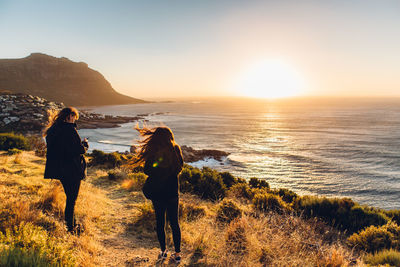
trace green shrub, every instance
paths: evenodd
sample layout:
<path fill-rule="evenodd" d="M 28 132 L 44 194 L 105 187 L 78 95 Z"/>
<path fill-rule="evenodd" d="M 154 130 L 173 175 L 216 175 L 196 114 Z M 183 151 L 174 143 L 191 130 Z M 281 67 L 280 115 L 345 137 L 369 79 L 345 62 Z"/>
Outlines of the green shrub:
<path fill-rule="evenodd" d="M 244 198 L 249 200 L 253 199 L 254 195 L 254 191 L 251 189 L 247 183 L 238 183 L 234 185 L 229 189 L 229 190 L 235 198 Z"/>
<path fill-rule="evenodd" d="M 250 178 L 249 183 L 250 187 L 254 188 L 263 189 L 270 189 L 269 183 L 264 180 L 256 178 Z"/>
<path fill-rule="evenodd" d="M 122 164 L 124 163 L 124 159 L 122 155 L 116 152 L 108 153 L 98 150 L 93 150 L 91 154 L 90 155 L 92 158 L 89 165 L 94 166 L 101 165 L 107 168 L 113 168 L 118 167 Z"/>
<path fill-rule="evenodd" d="M 204 167 L 200 170 L 196 168 L 184 166 L 186 167 L 183 170 L 180 175 L 180 190 L 183 192 L 187 192 L 195 194 L 199 196 L 204 199 L 208 199 L 213 200 L 223 199 L 226 195 L 227 190 L 220 173 L 216 171 L 206 167 Z"/>
<path fill-rule="evenodd" d="M 388 211 L 384 211 L 385 215 L 391 219 L 391 220 L 395 222 L 399 225 L 400 225 L 400 210 L 390 210 Z"/>
<path fill-rule="evenodd" d="M 0 150 L 4 150 L 6 151 L 14 148 L 22 150 L 29 150 L 30 148 L 28 140 L 23 135 L 11 133 L 0 133 Z"/>
<path fill-rule="evenodd" d="M 155 213 L 153 206 L 151 202 L 146 201 L 137 206 L 140 212 L 140 215 L 138 215 L 131 228 L 128 224 L 129 231 L 130 230 L 136 233 L 146 233 L 151 232 L 152 234 L 156 226 Z"/>
<path fill-rule="evenodd" d="M 327 223 L 340 229 L 348 231 L 351 233 L 356 232 L 371 225 L 375 225 L 379 226 L 388 223 L 388 218 L 382 211 L 372 208 L 360 206 L 348 198 L 330 198 L 311 196 L 304 196 L 294 199 L 293 206 L 298 213 L 306 217 L 319 217 Z"/>
<path fill-rule="evenodd" d="M 223 200 L 219 206 L 217 212 L 217 216 L 216 218 L 218 222 L 225 222 L 229 223 L 233 220 L 242 216 L 242 210 L 238 207 L 236 203 L 231 200 Z"/>
<path fill-rule="evenodd" d="M 11 247 L 13 248 L 3 249 L 0 253 L 0 266 L 28 266 L 43 267 L 60 266 L 56 264 L 53 264 L 44 256 L 37 250 L 28 250 L 21 248 Z"/>
<path fill-rule="evenodd" d="M 383 226 L 377 227 L 373 225 L 359 232 L 354 234 L 348 238 L 348 244 L 353 247 L 369 252 L 375 252 L 383 249 L 387 249 L 391 248 L 396 249 L 400 249 L 400 227 L 396 223 L 392 222 Z"/>
<path fill-rule="evenodd" d="M 117 169 L 112 169 L 114 170 L 107 171 L 109 180 L 115 181 L 124 179 L 124 177 L 125 179 L 127 175 L 126 173 L 122 171 Z"/>
<path fill-rule="evenodd" d="M 180 204 L 179 209 L 180 218 L 184 219 L 188 221 L 194 221 L 205 216 L 206 215 L 206 211 L 204 207 L 192 204 Z"/>
<path fill-rule="evenodd" d="M 130 173 L 128 174 L 128 178 L 122 182 L 122 187 L 128 190 L 129 191 L 141 191 L 145 182 L 148 176 L 141 172 L 137 172 L 139 173 Z"/>
<path fill-rule="evenodd" d="M 13 149 L 9 149 L 7 152 L 8 155 L 14 155 L 22 153 L 22 150 L 21 150 L 17 148 L 11 148 Z"/>
<path fill-rule="evenodd" d="M 259 193 L 254 196 L 253 201 L 253 206 L 255 210 L 263 212 L 270 211 L 270 210 L 279 212 L 290 211 L 291 209 L 281 198 L 280 196 L 269 193 Z"/>
<path fill-rule="evenodd" d="M 27 137 L 30 147 L 30 149 L 34 151 L 36 156 L 43 157 L 46 155 L 46 144 L 44 138 L 40 136 L 35 135 L 34 135 L 27 136 Z"/>
<path fill-rule="evenodd" d="M 223 182 L 227 188 L 229 188 L 238 182 L 237 181 L 237 180 L 231 173 L 227 172 L 224 172 L 220 173 L 220 174 L 222 178 Z"/>
<path fill-rule="evenodd" d="M 0 232 L 0 246 L 3 245 L 3 250 L 8 253 L 7 260 L 14 261 L 24 260 L 24 255 L 32 258 L 32 260 L 40 258 L 41 262 L 45 257 L 50 264 L 65 266 L 74 266 L 74 262 L 75 260 L 72 254 L 71 248 L 58 242 L 53 238 L 49 237 L 47 232 L 40 227 L 35 226 L 30 223 L 23 222 L 19 225 L 14 227 L 14 229 L 6 229 L 5 233 Z M 18 250 L 23 251 L 19 254 Z"/>
<path fill-rule="evenodd" d="M 391 250 L 383 250 L 375 254 L 371 254 L 367 255 L 364 260 L 364 262 L 373 266 L 379 266 L 383 265 L 388 266 L 386 265 L 393 266 L 400 266 L 400 253 L 399 251 L 390 249 Z"/>
<path fill-rule="evenodd" d="M 298 196 L 295 192 L 292 191 L 287 189 L 282 188 L 278 190 L 277 193 L 282 199 L 284 201 L 288 203 L 292 203 Z"/>

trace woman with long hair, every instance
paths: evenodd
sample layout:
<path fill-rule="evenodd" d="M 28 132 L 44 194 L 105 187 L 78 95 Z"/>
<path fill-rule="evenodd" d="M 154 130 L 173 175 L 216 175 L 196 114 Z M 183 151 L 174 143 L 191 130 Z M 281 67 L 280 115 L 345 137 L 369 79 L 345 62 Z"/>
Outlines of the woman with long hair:
<path fill-rule="evenodd" d="M 81 180 L 85 178 L 86 174 L 86 163 L 83 154 L 88 150 L 88 143 L 86 138 L 82 141 L 77 131 L 75 121 L 79 119 L 79 114 L 77 109 L 72 107 L 67 107 L 58 112 L 55 116 L 50 117 L 49 123 L 43 134 L 46 139 L 47 150 L 46 155 L 46 162 L 44 178 L 49 179 L 59 179 L 65 191 L 66 196 L 65 219 L 68 232 L 79 234 L 82 230 L 81 226 L 76 223 L 74 217 L 74 211 L 76 200 L 78 196 Z"/>
<path fill-rule="evenodd" d="M 141 128 L 137 127 L 135 128 L 143 138 L 136 160 L 136 164 L 144 163 L 144 173 L 148 175 L 147 181 L 153 182 L 145 184 L 147 193 L 145 196 L 151 199 L 155 211 L 156 219 L 156 227 L 157 235 L 161 250 L 158 259 L 162 261 L 167 258 L 165 235 L 165 229 L 166 213 L 168 216 L 169 222 L 172 230 L 175 253 L 171 254 L 171 259 L 177 263 L 181 260 L 180 250 L 181 240 L 181 233 L 178 218 L 179 192 L 179 188 L 178 175 L 182 169 L 183 163 L 182 153 L 179 145 L 175 143 L 172 131 L 167 127 L 159 127 L 151 129 L 146 127 Z"/>

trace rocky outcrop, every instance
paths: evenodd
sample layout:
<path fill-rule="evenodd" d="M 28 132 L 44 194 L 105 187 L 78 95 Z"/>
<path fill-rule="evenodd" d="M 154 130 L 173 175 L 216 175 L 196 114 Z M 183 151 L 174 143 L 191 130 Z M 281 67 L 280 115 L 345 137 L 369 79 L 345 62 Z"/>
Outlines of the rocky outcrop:
<path fill-rule="evenodd" d="M 217 150 L 208 150 L 210 149 L 197 150 L 185 145 L 181 146 L 183 157 L 185 162 L 194 162 L 208 158 L 213 158 L 219 161 L 222 161 L 223 157 L 228 157 L 229 153 L 223 151 Z"/>
<path fill-rule="evenodd" d="M 37 96 L 18 94 L 0 94 L 0 131 L 14 131 L 14 132 L 39 134 L 48 123 L 48 110 L 59 110 L 64 108 L 64 104 L 53 102 Z M 120 116 L 111 116 L 87 112 L 88 111 L 80 111 L 79 113 L 80 117 L 78 123 L 79 129 L 90 128 L 88 129 L 99 128 L 110 128 L 119 127 L 120 124 L 139 120 L 144 118 L 141 116 L 130 117 Z"/>
<path fill-rule="evenodd" d="M 38 96 L 56 102 L 62 102 L 67 105 L 78 106 L 85 106 L 108 105 L 126 104 L 143 103 L 144 101 L 117 93 L 112 87 L 110 83 L 98 72 L 88 67 L 87 63 L 79 62 L 74 62 L 66 58 L 58 58 L 38 53 L 34 53 L 27 57 L 19 59 L 0 59 L 0 91 L 8 91 L 12 93 L 20 93 Z"/>

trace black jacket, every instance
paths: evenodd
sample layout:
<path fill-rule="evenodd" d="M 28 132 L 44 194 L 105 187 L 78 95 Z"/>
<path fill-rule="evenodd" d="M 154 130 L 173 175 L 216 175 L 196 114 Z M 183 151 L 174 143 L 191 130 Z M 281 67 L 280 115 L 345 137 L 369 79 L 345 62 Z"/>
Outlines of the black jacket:
<path fill-rule="evenodd" d="M 154 200 L 165 200 L 175 198 L 179 196 L 179 186 L 178 175 L 182 169 L 183 164 L 183 160 L 182 153 L 180 148 L 177 144 L 174 148 L 175 155 L 174 159 L 170 161 L 165 158 L 164 162 L 169 162 L 165 164 L 165 165 L 157 159 L 150 159 L 146 160 L 144 168 L 144 173 L 150 177 L 148 178 L 153 180 L 150 186 L 153 187 L 151 191 L 154 191 L 154 197 L 151 198 Z"/>
<path fill-rule="evenodd" d="M 86 175 L 86 162 L 83 156 L 88 147 L 87 142 L 82 142 L 76 128 L 76 124 L 74 123 L 61 122 L 53 125 L 48 131 L 46 138 L 47 150 L 46 157 L 47 159 L 45 169 L 44 178 L 49 178 L 54 179 L 65 180 L 65 179 L 78 181 L 84 179 Z"/>

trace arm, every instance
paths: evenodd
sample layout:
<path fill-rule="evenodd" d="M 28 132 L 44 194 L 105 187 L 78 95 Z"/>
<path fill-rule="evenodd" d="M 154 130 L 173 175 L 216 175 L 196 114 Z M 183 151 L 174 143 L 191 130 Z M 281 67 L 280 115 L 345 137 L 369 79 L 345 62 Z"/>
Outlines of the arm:
<path fill-rule="evenodd" d="M 68 155 L 73 156 L 79 155 L 81 154 L 85 154 L 88 148 L 87 142 L 82 142 L 78 133 L 76 129 L 74 128 L 73 128 L 67 133 L 66 138 L 66 144 L 66 151 Z"/>

